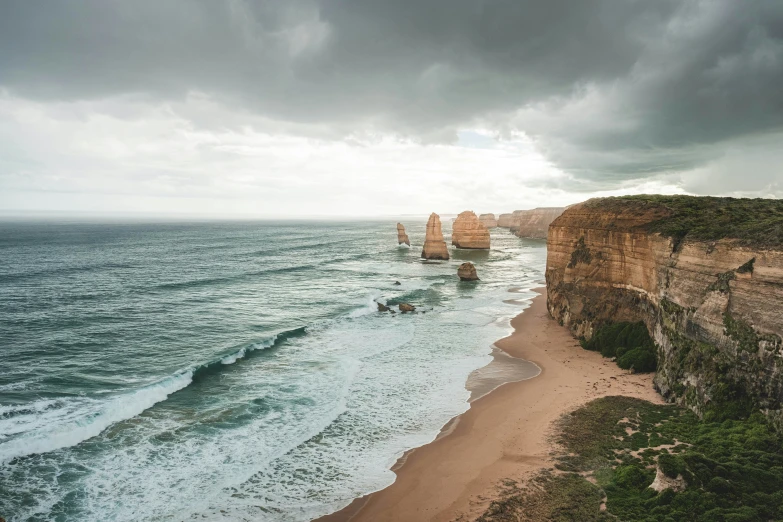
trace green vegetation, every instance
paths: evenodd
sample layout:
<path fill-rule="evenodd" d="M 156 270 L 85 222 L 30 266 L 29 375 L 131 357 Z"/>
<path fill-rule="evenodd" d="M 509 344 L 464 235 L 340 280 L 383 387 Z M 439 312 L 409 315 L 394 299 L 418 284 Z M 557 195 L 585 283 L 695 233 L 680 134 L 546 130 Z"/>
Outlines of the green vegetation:
<path fill-rule="evenodd" d="M 767 199 L 743 199 L 718 197 L 668 196 L 658 195 L 634 195 L 591 200 L 586 204 L 613 211 L 626 211 L 636 213 L 651 211 L 665 212 L 666 217 L 652 221 L 643 228 L 675 239 L 675 249 L 685 238 L 706 241 L 715 241 L 725 238 L 736 239 L 742 244 L 760 247 L 783 247 L 783 200 Z"/>
<path fill-rule="evenodd" d="M 717 275 L 717 281 L 708 286 L 707 291 L 719 291 L 722 293 L 726 293 L 730 292 L 730 288 L 729 281 L 735 280 L 736 276 L 733 270 Z"/>
<path fill-rule="evenodd" d="M 513 520 L 592 521 L 614 520 L 656 522 L 694 521 L 733 522 L 783 519 L 783 442 L 758 412 L 745 420 L 717 422 L 700 421 L 691 411 L 672 405 L 658 405 L 627 397 L 606 397 L 594 401 L 563 418 L 558 427 L 557 441 L 562 446 L 562 454 L 556 458 L 558 472 L 544 474 L 527 486 L 509 485 L 479 520 L 486 522 Z M 666 476 L 683 480 L 686 488 L 678 493 L 668 489 L 658 493 L 649 487 L 655 476 L 657 465 Z M 605 497 L 606 511 L 600 511 L 600 497 Z"/>
<path fill-rule="evenodd" d="M 584 349 L 595 351 L 600 351 L 604 357 L 615 357 L 619 367 L 641 373 L 656 371 L 657 363 L 656 346 L 650 337 L 647 328 L 643 322 L 632 323 L 628 322 L 610 323 L 597 329 L 589 341 L 583 339 L 579 341 Z"/>
<path fill-rule="evenodd" d="M 504 493 L 501 499 L 492 502 L 486 512 L 476 522 L 513 522 L 524 521 L 537 522 L 541 521 L 572 522 L 599 522 L 615 520 L 600 510 L 603 495 L 600 488 L 576 474 L 557 475 L 545 472 L 533 479 L 528 488 L 522 490 L 517 483 L 510 481 L 505 484 Z"/>
<path fill-rule="evenodd" d="M 574 268 L 577 264 L 582 263 L 589 265 L 592 260 L 592 255 L 589 249 L 585 243 L 584 237 L 580 237 L 576 244 L 575 250 L 572 253 L 570 260 L 568 264 L 568 268 Z"/>
<path fill-rule="evenodd" d="M 744 274 L 745 273 L 750 273 L 752 274 L 754 269 L 754 265 L 756 258 L 754 258 L 756 257 L 752 258 L 747 262 L 740 266 L 736 271 L 738 273 Z"/>

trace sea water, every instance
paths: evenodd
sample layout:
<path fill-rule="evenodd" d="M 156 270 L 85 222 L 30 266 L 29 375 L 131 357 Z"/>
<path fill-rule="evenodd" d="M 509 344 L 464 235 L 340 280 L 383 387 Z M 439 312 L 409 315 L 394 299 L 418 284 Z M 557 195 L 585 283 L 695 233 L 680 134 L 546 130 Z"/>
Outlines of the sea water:
<path fill-rule="evenodd" d="M 407 450 L 433 441 L 445 423 L 469 407 L 470 394 L 465 385 L 470 374 L 492 361 L 492 342 L 510 333 L 509 319 L 520 312 L 543 283 L 545 242 L 515 238 L 507 230 L 493 229 L 491 251 L 453 251 L 448 262 L 421 262 L 425 220 L 404 219 L 413 247 L 397 246 L 395 221 L 286 221 L 181 223 L 78 223 L 0 222 L 0 515 L 11 521 L 251 520 L 302 521 L 335 511 L 358 497 L 393 483 L 392 465 Z M 455 276 L 458 265 L 468 259 L 476 265 L 481 282 L 463 283 Z M 378 313 L 376 302 L 414 304 L 419 314 Z M 443 220 L 448 242 L 451 223 Z"/>

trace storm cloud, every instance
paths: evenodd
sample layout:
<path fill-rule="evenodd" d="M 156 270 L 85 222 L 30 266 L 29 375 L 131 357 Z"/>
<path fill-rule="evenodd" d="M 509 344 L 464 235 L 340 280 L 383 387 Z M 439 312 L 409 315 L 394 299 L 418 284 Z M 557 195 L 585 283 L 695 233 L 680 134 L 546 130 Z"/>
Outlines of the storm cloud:
<path fill-rule="evenodd" d="M 251 128 L 262 133 L 358 143 L 392 137 L 426 145 L 459 144 L 464 129 L 480 129 L 501 143 L 525 136 L 552 166 L 565 175 L 537 178 L 539 186 L 582 192 L 610 190 L 655 179 L 689 191 L 779 195 L 783 194 L 783 3 L 779 0 L 595 0 L 573 1 L 389 0 L 252 2 L 248 1 L 93 1 L 45 2 L 10 1 L 0 5 L 0 88 L 6 97 L 50 107 L 87 103 L 118 119 L 135 119 L 138 107 L 164 104 L 197 130 Z"/>

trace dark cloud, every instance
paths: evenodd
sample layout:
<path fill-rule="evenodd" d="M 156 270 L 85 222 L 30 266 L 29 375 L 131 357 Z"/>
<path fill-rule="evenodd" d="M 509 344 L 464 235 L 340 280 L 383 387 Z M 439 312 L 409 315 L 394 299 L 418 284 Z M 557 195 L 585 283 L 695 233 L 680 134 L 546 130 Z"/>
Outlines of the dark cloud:
<path fill-rule="evenodd" d="M 606 188 L 621 181 L 694 169 L 716 161 L 727 142 L 740 144 L 757 135 L 783 132 L 783 3 L 779 0 L 608 0 L 490 1 L 468 0 L 359 0 L 260 2 L 226 1 L 98 1 L 4 2 L 0 8 L 0 85 L 18 96 L 48 100 L 88 99 L 131 93 L 174 102 L 197 90 L 226 105 L 291 125 L 329 126 L 338 136 L 367 131 L 398 134 L 426 141 L 455 139 L 458 128 L 480 124 L 502 133 L 520 130 L 533 136 L 552 161 L 591 188 Z"/>

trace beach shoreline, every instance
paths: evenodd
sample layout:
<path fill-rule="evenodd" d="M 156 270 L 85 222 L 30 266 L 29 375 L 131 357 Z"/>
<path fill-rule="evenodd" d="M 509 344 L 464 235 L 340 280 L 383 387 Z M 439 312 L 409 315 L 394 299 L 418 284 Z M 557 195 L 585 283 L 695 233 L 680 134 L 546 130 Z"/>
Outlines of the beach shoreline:
<path fill-rule="evenodd" d="M 392 467 L 397 476 L 395 482 L 386 488 L 354 500 L 351 504 L 333 514 L 318 518 L 317 522 L 349 522 L 378 521 L 401 522 L 471 520 L 480 515 L 497 495 L 498 487 L 506 479 L 523 481 L 551 465 L 551 455 L 555 448 L 550 436 L 555 421 L 562 415 L 594 399 L 609 395 L 624 395 L 661 403 L 662 399 L 652 386 L 652 374 L 630 374 L 596 352 L 583 350 L 567 329 L 559 325 L 550 317 L 546 308 L 546 288 L 539 288 L 531 305 L 512 319 L 513 333 L 494 344 L 508 356 L 526 360 L 538 366 L 541 370 L 535 377 L 509 382 L 471 402 L 470 409 L 448 422 L 433 442 L 406 452 Z"/>

